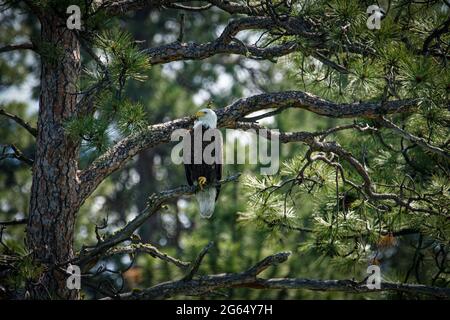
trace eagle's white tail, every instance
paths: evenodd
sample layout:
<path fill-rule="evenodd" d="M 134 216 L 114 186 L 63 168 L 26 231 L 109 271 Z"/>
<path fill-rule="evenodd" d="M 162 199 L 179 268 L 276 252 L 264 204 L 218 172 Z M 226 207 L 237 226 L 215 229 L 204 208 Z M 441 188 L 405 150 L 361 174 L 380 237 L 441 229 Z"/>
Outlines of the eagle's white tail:
<path fill-rule="evenodd" d="M 199 205 L 200 213 L 201 217 L 205 218 L 209 218 L 213 215 L 215 206 L 215 202 L 216 194 L 217 191 L 215 187 L 210 187 L 212 188 L 207 188 L 203 190 L 198 191 L 195 195 Z"/>

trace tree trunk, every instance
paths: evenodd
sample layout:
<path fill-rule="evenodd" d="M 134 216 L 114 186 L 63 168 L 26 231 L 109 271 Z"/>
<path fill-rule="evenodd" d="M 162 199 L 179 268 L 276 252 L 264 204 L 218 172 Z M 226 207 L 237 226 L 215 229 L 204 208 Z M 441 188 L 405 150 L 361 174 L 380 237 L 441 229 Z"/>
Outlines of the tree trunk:
<path fill-rule="evenodd" d="M 59 270 L 55 266 L 73 258 L 73 241 L 75 218 L 79 205 L 77 194 L 78 187 L 77 174 L 77 162 L 79 151 L 79 143 L 68 137 L 64 130 L 64 123 L 75 114 L 77 85 L 80 72 L 80 53 L 79 42 L 74 32 L 67 28 L 64 20 L 50 14 L 50 12 L 41 17 L 41 43 L 47 50 L 41 53 L 41 82 L 38 124 L 37 148 L 33 170 L 33 177 L 30 206 L 30 214 L 27 232 L 27 245 L 38 265 L 44 269 L 38 278 L 28 281 L 27 288 L 31 299 L 77 299 L 79 294 L 77 290 L 69 290 L 66 286 L 67 277 L 62 270 L 68 266 L 63 267 Z"/>

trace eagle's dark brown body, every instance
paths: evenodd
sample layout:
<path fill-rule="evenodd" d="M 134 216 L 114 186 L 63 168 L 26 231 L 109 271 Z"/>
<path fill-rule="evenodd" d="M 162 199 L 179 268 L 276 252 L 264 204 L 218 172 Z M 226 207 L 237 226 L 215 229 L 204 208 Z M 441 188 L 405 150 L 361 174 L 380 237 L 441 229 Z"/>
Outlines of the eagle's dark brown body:
<path fill-rule="evenodd" d="M 192 185 L 197 182 L 199 177 L 206 177 L 206 188 L 216 182 L 221 180 L 222 176 L 222 139 L 217 140 L 215 136 L 213 136 L 209 139 L 203 138 L 207 130 L 215 130 L 216 134 L 220 135 L 220 131 L 217 129 L 209 129 L 204 126 L 189 130 L 190 139 L 185 139 L 185 141 L 190 141 L 190 163 L 186 163 L 186 157 L 185 160 L 185 171 L 188 184 Z M 202 155 L 205 149 L 210 146 L 208 150 L 211 150 L 213 142 L 215 147 L 211 153 L 207 152 L 213 156 L 215 161 L 207 163 Z M 201 144 L 201 148 L 195 149 L 195 137 L 194 130 L 199 130 L 197 140 Z M 215 200 L 217 200 L 220 190 L 220 184 L 216 188 L 216 193 Z M 195 153 L 198 152 L 197 162 L 200 160 L 200 164 L 195 162 Z"/>

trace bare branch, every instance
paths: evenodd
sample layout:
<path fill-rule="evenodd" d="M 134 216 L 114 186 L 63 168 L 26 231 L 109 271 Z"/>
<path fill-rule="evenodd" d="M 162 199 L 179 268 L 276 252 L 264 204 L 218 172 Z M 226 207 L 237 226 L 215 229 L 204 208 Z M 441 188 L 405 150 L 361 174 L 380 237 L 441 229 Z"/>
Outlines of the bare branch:
<path fill-rule="evenodd" d="M 262 260 L 247 270 L 245 273 L 251 275 L 255 277 L 271 266 L 276 266 L 281 263 L 286 262 L 291 253 L 289 252 L 280 252 L 282 253 L 275 254 L 267 257 Z"/>
<path fill-rule="evenodd" d="M 420 294 L 447 299 L 450 297 L 450 289 L 447 288 L 435 287 L 417 284 L 407 284 L 387 282 L 382 282 L 380 288 L 381 289 L 369 289 L 365 283 L 362 283 L 351 280 L 322 280 L 300 279 L 294 279 L 258 279 L 257 280 L 252 288 L 265 289 L 304 289 L 318 291 L 337 291 L 353 293 L 371 293 L 391 291 L 408 293 L 413 294 Z"/>
<path fill-rule="evenodd" d="M 124 254 L 131 254 L 133 255 L 139 253 L 146 253 L 155 258 L 161 259 L 162 260 L 173 264 L 179 268 L 183 269 L 183 270 L 188 268 L 190 264 L 189 262 L 185 262 L 172 257 L 160 251 L 155 247 L 149 244 L 140 243 L 134 244 L 128 246 L 122 247 L 113 248 L 107 251 L 101 258 L 105 258 L 109 257 L 113 255 Z"/>
<path fill-rule="evenodd" d="M 18 124 L 24 128 L 31 134 L 35 137 L 37 136 L 37 129 L 33 127 L 27 122 L 25 121 L 21 118 L 17 116 L 7 112 L 2 108 L 1 110 L 0 108 L 0 115 L 3 115 L 9 118 L 14 121 Z"/>
<path fill-rule="evenodd" d="M 0 53 L 13 51 L 20 50 L 35 50 L 35 46 L 31 43 L 22 43 L 20 44 L 16 44 L 8 45 L 1 47 L 0 48 Z"/>
<path fill-rule="evenodd" d="M 186 275 L 183 279 L 185 281 L 190 281 L 197 272 L 199 268 L 201 263 L 202 263 L 203 259 L 211 247 L 213 246 L 214 242 L 210 241 L 207 246 L 205 246 L 199 254 L 194 262 L 191 266 L 188 273 Z"/>
<path fill-rule="evenodd" d="M 0 221 L 0 225 L 4 226 L 17 225 L 22 224 L 26 224 L 28 222 L 28 218 L 22 218 L 24 219 L 19 219 L 8 221 Z"/>

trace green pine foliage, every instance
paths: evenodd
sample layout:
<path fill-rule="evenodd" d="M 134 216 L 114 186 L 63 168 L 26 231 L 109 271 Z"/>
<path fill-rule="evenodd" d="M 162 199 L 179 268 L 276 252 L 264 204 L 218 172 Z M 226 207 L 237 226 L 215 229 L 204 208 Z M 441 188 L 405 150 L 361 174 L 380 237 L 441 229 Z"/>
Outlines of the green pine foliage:
<path fill-rule="evenodd" d="M 93 150 L 97 154 L 106 150 L 113 141 L 145 128 L 146 122 L 146 115 L 142 105 L 139 101 L 135 102 L 124 97 L 123 92 L 127 84 L 131 81 L 144 81 L 148 79 L 147 75 L 150 68 L 149 57 L 137 47 L 131 35 L 125 31 L 114 28 L 97 35 L 93 46 L 102 62 L 100 66 L 94 61 L 90 63 L 90 68 L 86 69 L 84 82 L 86 93 L 89 94 L 89 90 L 94 90 L 106 83 L 110 85 L 103 89 L 95 96 L 93 104 L 96 111 L 93 116 L 79 116 L 68 121 L 66 127 L 67 132 L 75 139 L 81 139 L 87 150 Z"/>
<path fill-rule="evenodd" d="M 406 199 L 427 199 L 411 202 L 414 209 L 432 210 L 433 215 L 398 206 L 392 200 L 373 200 L 361 190 L 345 183 L 339 170 L 323 161 L 316 161 L 307 166 L 307 155 L 305 151 L 284 162 L 280 175 L 273 178 L 246 177 L 248 207 L 241 215 L 241 220 L 281 239 L 294 230 L 302 232 L 305 237 L 298 247 L 302 255 L 314 252 L 330 259 L 330 263 L 353 275 L 365 265 L 386 263 L 389 249 L 395 248 L 399 255 L 407 254 L 405 247 L 417 240 L 417 234 L 402 234 L 402 230 L 417 230 L 428 244 L 422 252 L 423 282 L 444 284 L 450 281 L 448 275 L 439 271 L 442 266 L 436 263 L 440 247 L 447 251 L 450 238 L 450 224 L 448 220 L 450 168 L 448 160 L 413 143 L 390 130 L 379 126 L 376 119 L 369 119 L 359 124 L 375 129 L 362 132 L 355 130 L 345 130 L 326 137 L 326 141 L 337 141 L 361 163 L 373 181 L 376 192 L 384 194 L 394 194 Z M 438 54 L 423 54 L 421 46 L 432 29 L 443 23 L 448 16 L 441 14 L 439 0 L 433 6 L 417 4 L 408 5 L 409 11 L 401 1 L 392 1 L 389 15 L 382 20 L 380 30 L 369 30 L 366 25 L 365 3 L 358 1 L 301 1 L 297 8 L 299 16 L 308 15 L 314 23 L 327 30 L 326 46 L 335 53 L 328 59 L 346 70 L 336 70 L 318 60 L 319 49 L 302 50 L 289 61 L 288 71 L 301 89 L 336 102 L 381 101 L 416 98 L 420 101 L 417 112 L 410 115 L 394 116 L 395 123 L 408 132 L 423 139 L 430 145 L 448 149 L 449 123 L 448 115 L 450 75 L 447 61 Z M 365 181 L 345 159 L 334 158 L 342 167 L 346 179 L 360 186 Z M 394 281 L 402 280 L 410 267 L 402 265 L 384 276 Z M 363 44 L 367 54 L 350 51 L 347 44 Z M 299 42 L 303 47 L 314 46 L 312 40 L 298 37 Z M 450 39 L 447 32 L 440 40 L 448 45 Z M 302 129 L 294 126 L 291 130 Z"/>

